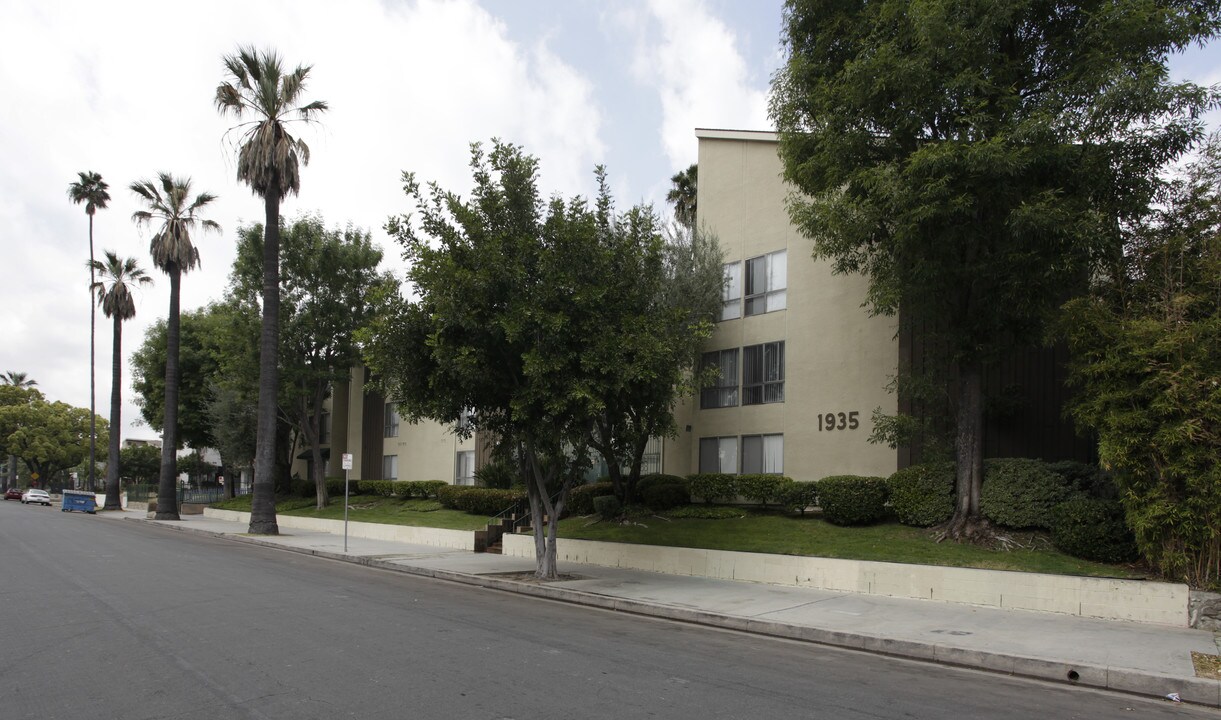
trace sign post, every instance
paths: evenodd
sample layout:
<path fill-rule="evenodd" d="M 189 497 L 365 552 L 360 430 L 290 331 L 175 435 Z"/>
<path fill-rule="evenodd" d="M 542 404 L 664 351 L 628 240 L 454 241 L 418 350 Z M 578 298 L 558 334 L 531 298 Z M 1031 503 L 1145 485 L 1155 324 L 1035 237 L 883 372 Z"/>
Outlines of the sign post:
<path fill-rule="evenodd" d="M 353 456 L 349 453 L 342 453 L 342 467 L 345 473 L 345 489 L 344 512 L 344 552 L 348 553 L 348 517 L 349 495 L 349 472 L 353 465 Z"/>

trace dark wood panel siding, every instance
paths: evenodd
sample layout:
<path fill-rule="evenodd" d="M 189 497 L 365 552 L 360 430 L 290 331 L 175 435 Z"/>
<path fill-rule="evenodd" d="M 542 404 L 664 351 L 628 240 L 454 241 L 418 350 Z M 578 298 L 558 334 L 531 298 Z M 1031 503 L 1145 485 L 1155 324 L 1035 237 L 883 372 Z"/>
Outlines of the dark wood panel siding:
<path fill-rule="evenodd" d="M 1065 460 L 1097 462 L 1096 438 L 1078 435 L 1071 420 L 1066 418 L 1063 411 L 1072 393 L 1066 382 L 1067 349 L 1062 345 L 1049 347 L 1032 347 L 1019 350 L 984 372 L 985 415 L 984 422 L 984 458 L 1029 457 L 1050 461 Z M 929 356 L 922 325 L 904 323 L 899 333 L 899 366 L 902 370 L 925 371 Z M 898 467 L 903 468 L 921 462 L 921 444 L 918 438 L 912 445 L 898 449 Z M 900 412 L 920 416 L 933 411 L 901 395 L 898 404 Z M 954 388 L 951 380 L 947 398 L 954 396 Z M 948 402 L 939 412 L 950 412 Z"/>
<path fill-rule="evenodd" d="M 361 472 L 363 479 L 374 480 L 382 479 L 384 444 L 385 401 L 383 395 L 366 385 L 364 390 L 363 402 L 361 450 L 362 463 Z"/>

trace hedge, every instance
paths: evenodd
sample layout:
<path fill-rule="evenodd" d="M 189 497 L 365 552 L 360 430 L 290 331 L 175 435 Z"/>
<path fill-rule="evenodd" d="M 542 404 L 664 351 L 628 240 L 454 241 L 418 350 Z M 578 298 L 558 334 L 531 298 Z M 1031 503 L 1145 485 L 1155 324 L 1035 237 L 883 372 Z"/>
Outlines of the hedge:
<path fill-rule="evenodd" d="M 1070 497 L 1070 489 L 1061 476 L 1051 471 L 1045 463 L 1039 460 L 1021 458 L 985 459 L 980 502 L 981 513 L 988 519 L 1001 526 L 1018 529 L 1029 528 L 1049 529 L 1052 522 L 1052 510 Z"/>
<path fill-rule="evenodd" d="M 772 474 L 747 474 L 738 476 L 736 484 L 738 495 L 765 506 L 772 502 L 781 502 L 793 480 L 784 476 Z"/>
<path fill-rule="evenodd" d="M 613 495 L 613 482 L 597 482 L 578 486 L 571 490 L 565 506 L 566 512 L 571 515 L 589 515 L 595 512 L 593 501 L 596 496 Z"/>
<path fill-rule="evenodd" d="M 662 485 L 680 485 L 687 488 L 687 480 L 680 476 L 657 473 L 653 473 L 641 476 L 637 482 L 636 490 L 642 497 L 649 488 Z"/>
<path fill-rule="evenodd" d="M 594 497 L 592 500 L 595 512 L 604 520 L 609 520 L 618 516 L 622 508 L 621 504 L 616 496 L 612 494 Z"/>
<path fill-rule="evenodd" d="M 524 491 L 451 485 L 447 484 L 437 489 L 437 500 L 445 507 L 479 515 L 494 516 L 507 509 L 516 503 L 527 499 Z"/>
<path fill-rule="evenodd" d="M 879 521 L 884 517 L 887 494 L 887 486 L 884 478 L 847 475 L 825 477 L 817 483 L 817 495 L 824 519 L 836 525 L 865 525 Z"/>
<path fill-rule="evenodd" d="M 681 506 L 690 504 L 691 498 L 685 483 L 670 483 L 666 484 L 652 484 L 646 487 L 642 494 L 643 503 L 649 508 L 658 512 L 663 512 Z"/>
<path fill-rule="evenodd" d="M 1133 561 L 1138 557 L 1138 551 L 1133 533 L 1126 524 L 1122 505 L 1116 500 L 1091 498 L 1083 494 L 1077 494 L 1068 500 L 1057 505 L 1052 512 L 1051 532 L 1052 542 L 1059 550 L 1075 557 L 1093 561 L 1113 563 Z"/>
<path fill-rule="evenodd" d="M 932 463 L 912 466 L 895 472 L 887 480 L 890 504 L 901 524 L 918 527 L 930 527 L 947 521 L 952 517 L 954 510 L 955 465 L 951 463 Z"/>
<path fill-rule="evenodd" d="M 804 516 L 806 509 L 818 505 L 817 488 L 817 483 L 801 482 L 793 482 L 785 487 L 777 502 L 791 512 L 797 511 Z"/>
<path fill-rule="evenodd" d="M 687 476 L 688 487 L 692 496 L 701 498 L 706 504 L 712 504 L 716 502 L 733 502 L 738 496 L 737 480 L 739 476 L 725 473 L 700 473 Z"/>

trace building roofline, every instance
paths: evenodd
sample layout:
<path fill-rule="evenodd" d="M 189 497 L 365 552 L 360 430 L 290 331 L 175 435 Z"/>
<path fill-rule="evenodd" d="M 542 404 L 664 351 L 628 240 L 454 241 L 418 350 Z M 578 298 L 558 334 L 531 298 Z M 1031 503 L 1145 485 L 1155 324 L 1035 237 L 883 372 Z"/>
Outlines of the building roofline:
<path fill-rule="evenodd" d="M 773 131 L 739 130 L 731 129 L 696 128 L 695 135 L 699 139 L 741 140 L 767 142 L 778 142 L 778 134 Z"/>

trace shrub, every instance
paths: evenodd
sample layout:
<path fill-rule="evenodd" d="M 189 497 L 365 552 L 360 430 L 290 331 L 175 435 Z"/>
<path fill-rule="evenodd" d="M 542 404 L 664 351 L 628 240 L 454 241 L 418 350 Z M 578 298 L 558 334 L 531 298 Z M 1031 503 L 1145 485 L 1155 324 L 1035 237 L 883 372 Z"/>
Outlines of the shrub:
<path fill-rule="evenodd" d="M 981 513 L 991 521 L 1008 528 L 1050 528 L 1052 511 L 1056 505 L 1068 499 L 1070 492 L 1062 477 L 1051 471 L 1043 461 L 1020 458 L 985 460 L 983 481 L 980 499 Z"/>
<path fill-rule="evenodd" d="M 344 478 L 327 477 L 326 480 L 326 487 L 329 498 L 343 498 L 345 490 L 345 482 Z M 355 490 L 355 486 L 349 490 Z"/>
<path fill-rule="evenodd" d="M 636 489 L 637 493 L 642 497 L 649 488 L 661 485 L 680 485 L 685 488 L 688 485 L 686 479 L 680 476 L 657 473 L 650 474 L 642 475 L 637 482 Z"/>
<path fill-rule="evenodd" d="M 766 506 L 770 502 L 779 502 L 784 495 L 787 487 L 793 483 L 792 479 L 784 476 L 772 474 L 751 474 L 737 476 L 736 485 L 738 495 Z"/>
<path fill-rule="evenodd" d="M 730 474 L 718 473 L 701 473 L 687 476 L 688 485 L 691 495 L 700 498 L 707 504 L 711 504 L 715 502 L 731 502 L 737 498 L 738 492 L 736 480 L 738 476 Z"/>
<path fill-rule="evenodd" d="M 691 503 L 690 494 L 684 483 L 655 484 L 647 485 L 642 494 L 642 499 L 645 505 L 652 510 L 662 512 Z"/>
<path fill-rule="evenodd" d="M 602 495 L 593 497 L 592 502 L 595 511 L 603 520 L 608 520 L 618 516 L 622 508 L 620 501 L 615 495 Z"/>
<path fill-rule="evenodd" d="M 930 527 L 947 521 L 952 517 L 954 510 L 955 467 L 953 463 L 933 463 L 911 466 L 898 471 L 890 476 L 887 481 L 890 503 L 900 522 L 906 525 L 920 527 Z"/>
<path fill-rule="evenodd" d="M 673 509 L 665 513 L 666 517 L 677 519 L 708 519 L 712 520 L 742 518 L 753 514 L 753 511 L 743 507 L 711 506 L 705 505 L 688 505 Z"/>
<path fill-rule="evenodd" d="M 1119 500 L 1118 488 L 1111 474 L 1095 465 L 1073 461 L 1060 461 L 1053 463 L 1048 463 L 1047 468 L 1061 477 L 1070 491 L 1082 493 L 1091 497 L 1100 499 Z"/>
<path fill-rule="evenodd" d="M 817 483 L 817 494 L 824 518 L 829 522 L 838 525 L 864 525 L 876 522 L 884 517 L 887 494 L 885 478 L 843 475 L 824 478 Z"/>
<path fill-rule="evenodd" d="M 1091 498 L 1083 494 L 1077 494 L 1068 500 L 1057 505 L 1052 512 L 1051 532 L 1052 542 L 1059 550 L 1075 557 L 1093 561 L 1113 563 L 1133 561 L 1138 555 L 1134 535 L 1125 522 L 1122 505 L 1114 500 Z"/>
<path fill-rule="evenodd" d="M 393 483 L 393 492 L 396 497 L 409 498 L 421 498 L 425 499 L 436 496 L 437 490 L 441 487 L 447 486 L 451 484 L 444 481 L 434 480 L 426 481 L 402 481 Z"/>
<path fill-rule="evenodd" d="M 437 489 L 437 500 L 445 507 L 479 515 L 494 516 L 505 510 L 514 504 L 526 498 L 526 492 L 520 491 L 464 486 L 447 485 Z"/>
<path fill-rule="evenodd" d="M 781 495 L 776 502 L 791 512 L 797 511 L 804 516 L 806 509 L 817 505 L 817 483 L 793 482 L 783 488 Z"/>
<path fill-rule="evenodd" d="M 474 474 L 475 480 L 480 486 L 498 489 L 510 489 L 518 478 L 515 469 L 511 463 L 501 460 L 497 460 L 486 464 L 476 470 Z"/>
<path fill-rule="evenodd" d="M 568 513 L 574 515 L 589 515 L 595 512 L 593 501 L 594 497 L 613 493 L 613 484 L 609 482 L 596 482 L 575 487 L 570 492 L 566 507 Z"/>
<path fill-rule="evenodd" d="M 360 480 L 355 483 L 357 494 L 366 495 L 373 495 L 387 497 L 392 497 L 394 493 L 393 481 L 383 480 Z"/>

